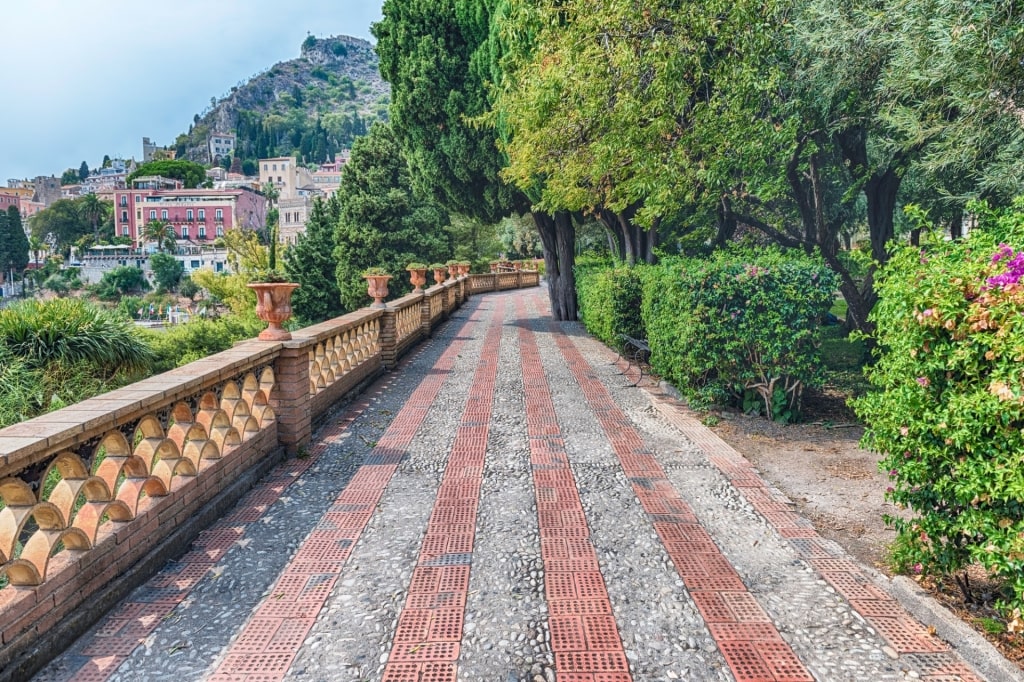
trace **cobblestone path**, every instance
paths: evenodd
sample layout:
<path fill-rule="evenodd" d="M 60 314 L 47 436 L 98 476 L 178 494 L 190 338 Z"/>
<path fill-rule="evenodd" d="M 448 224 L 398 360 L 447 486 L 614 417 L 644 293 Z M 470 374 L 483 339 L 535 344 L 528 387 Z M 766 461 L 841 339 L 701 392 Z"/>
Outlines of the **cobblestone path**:
<path fill-rule="evenodd" d="M 679 680 L 802 681 L 823 680 L 963 682 L 984 679 L 895 600 L 835 544 L 823 539 L 739 455 L 670 399 L 654 391 L 631 388 L 613 354 L 573 325 L 551 322 L 542 290 L 476 296 L 428 342 L 315 434 L 307 457 L 285 462 L 241 501 L 234 512 L 200 535 L 190 552 L 168 565 L 36 677 L 37 681 L 138 680 L 450 682 L 614 682 Z"/>

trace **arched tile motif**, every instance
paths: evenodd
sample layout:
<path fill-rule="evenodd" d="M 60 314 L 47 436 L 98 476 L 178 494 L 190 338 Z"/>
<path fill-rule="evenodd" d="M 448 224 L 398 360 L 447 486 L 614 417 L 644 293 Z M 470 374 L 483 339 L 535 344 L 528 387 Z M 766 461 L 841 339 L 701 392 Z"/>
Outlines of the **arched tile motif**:
<path fill-rule="evenodd" d="M 380 327 L 379 320 L 374 319 L 335 336 L 316 346 L 309 355 L 310 395 L 317 395 L 369 360 L 380 353 L 379 338 Z M 262 413 L 261 421 L 266 418 L 266 414 Z"/>
<path fill-rule="evenodd" d="M 397 314 L 396 326 L 397 338 L 397 342 L 401 343 L 417 332 L 420 328 L 421 324 L 421 309 L 418 300 L 415 304 L 409 305 L 401 309 Z"/>
<path fill-rule="evenodd" d="M 12 585 L 25 586 L 40 585 L 46 578 L 47 568 L 57 552 L 87 552 L 101 539 L 104 527 L 113 522 L 132 522 L 145 504 L 156 504 L 185 477 L 201 476 L 208 463 L 230 454 L 244 439 L 252 437 L 276 419 L 270 401 L 276 382 L 272 367 L 248 371 L 212 390 L 163 407 L 138 419 L 132 433 L 123 426 L 114 427 L 98 438 L 88 460 L 70 450 L 59 451 L 50 458 L 40 477 L 23 480 L 15 475 L 0 480 L 0 571 Z"/>

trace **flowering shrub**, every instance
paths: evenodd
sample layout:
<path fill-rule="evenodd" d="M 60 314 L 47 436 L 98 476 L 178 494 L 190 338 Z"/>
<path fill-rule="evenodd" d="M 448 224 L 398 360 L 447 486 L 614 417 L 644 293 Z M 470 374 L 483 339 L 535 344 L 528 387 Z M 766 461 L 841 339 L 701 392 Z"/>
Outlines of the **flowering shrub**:
<path fill-rule="evenodd" d="M 993 211 L 977 206 L 981 226 L 961 242 L 943 243 L 923 249 L 908 247 L 897 252 L 875 284 L 880 299 L 872 314 L 878 343 L 878 362 L 866 372 L 874 390 L 853 405 L 868 427 L 864 444 L 884 454 L 881 466 L 891 479 L 887 499 L 914 512 L 912 519 L 886 518 L 898 533 L 894 556 L 902 570 L 953 575 L 975 561 L 1003 580 L 1007 588 L 1001 606 L 1009 613 L 1024 606 L 1024 297 L 1024 202 L 1018 202 L 1012 210 Z M 969 594 L 967 582 L 961 576 L 961 587 Z"/>
<path fill-rule="evenodd" d="M 729 402 L 779 421 L 791 421 L 797 417 L 804 388 L 819 382 L 821 365 L 818 349 L 820 322 L 832 303 L 836 284 L 834 274 L 819 261 L 799 252 L 776 249 L 734 249 L 721 251 L 706 259 L 677 259 L 641 269 L 643 280 L 642 317 L 652 351 L 651 362 L 656 371 L 674 383 L 687 398 L 696 403 Z"/>

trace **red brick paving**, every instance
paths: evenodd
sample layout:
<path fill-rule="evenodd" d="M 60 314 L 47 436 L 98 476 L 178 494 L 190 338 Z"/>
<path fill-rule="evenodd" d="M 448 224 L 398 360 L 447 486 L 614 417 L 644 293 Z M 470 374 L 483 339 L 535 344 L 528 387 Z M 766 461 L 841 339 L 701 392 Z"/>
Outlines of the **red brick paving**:
<path fill-rule="evenodd" d="M 642 506 L 651 518 L 653 526 L 697 606 L 707 621 L 735 627 L 717 627 L 712 633 L 727 664 L 738 682 L 762 681 L 813 682 L 813 678 L 748 591 L 739 576 L 672 485 L 660 464 L 646 446 L 641 435 L 613 400 L 605 387 L 597 378 L 593 368 L 567 336 L 553 322 L 549 327 L 554 340 L 611 445 Z M 758 623 L 760 628 L 740 627 L 748 623 Z M 541 297 L 534 293 L 530 296 L 542 306 Z"/>
<path fill-rule="evenodd" d="M 283 679 L 335 583 L 346 560 L 369 520 L 388 483 L 455 363 L 466 342 L 461 332 L 439 358 L 428 375 L 412 393 L 367 457 L 368 462 L 382 462 L 362 465 L 333 503 L 333 507 L 345 510 L 326 513 L 320 524 L 304 541 L 274 586 L 223 658 L 210 681 L 253 682 L 257 673 L 261 681 Z M 417 660 L 435 660 L 423 657 L 436 652 L 434 648 L 424 647 L 417 654 Z M 463 324 L 463 331 L 480 318 L 479 309 Z M 272 646 L 266 642 L 270 632 Z"/>
<path fill-rule="evenodd" d="M 499 351 L 504 318 L 505 298 L 500 298 L 485 338 L 467 402 L 452 447 L 410 584 L 406 603 L 399 615 L 397 629 L 381 682 L 428 681 L 455 682 L 470 576 L 470 565 L 486 452 L 489 425 L 498 367 Z"/>
<path fill-rule="evenodd" d="M 550 389 L 533 333 L 520 326 L 519 337 L 527 425 L 544 569 L 545 592 L 549 607 L 549 626 L 558 680 L 625 682 L 632 681 L 618 628 L 614 618 L 595 549 L 589 539 L 589 530 L 555 411 Z M 521 297 L 516 308 L 518 320 L 525 319 Z"/>

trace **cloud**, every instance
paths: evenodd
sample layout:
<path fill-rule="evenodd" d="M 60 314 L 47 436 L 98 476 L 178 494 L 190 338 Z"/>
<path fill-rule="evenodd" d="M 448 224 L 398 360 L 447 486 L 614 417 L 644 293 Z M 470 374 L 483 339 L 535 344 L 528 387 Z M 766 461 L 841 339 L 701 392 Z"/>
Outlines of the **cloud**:
<path fill-rule="evenodd" d="M 7 68 L 0 122 L 4 138 L 0 161 L 0 179 L 61 173 L 64 168 L 77 167 L 83 159 L 96 166 L 104 155 L 140 157 L 142 135 L 166 145 L 187 128 L 193 117 L 234 85 L 280 61 L 297 57 L 302 40 L 310 33 L 319 36 L 346 34 L 370 39 L 370 23 L 380 19 L 380 1 L 362 2 L 356 0 L 272 2 L 268 0 L 176 0 L 170 3 L 145 3 L 110 0 L 80 3 L 69 0 L 36 0 L 4 7 L 5 33 L 0 45 L 0 60 Z"/>

